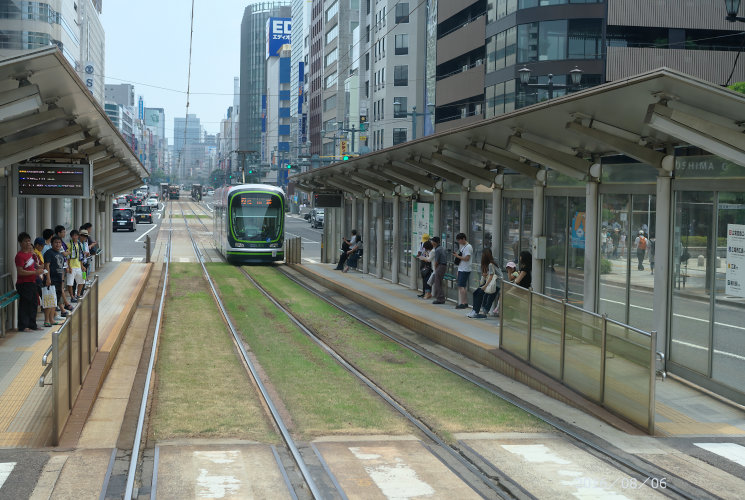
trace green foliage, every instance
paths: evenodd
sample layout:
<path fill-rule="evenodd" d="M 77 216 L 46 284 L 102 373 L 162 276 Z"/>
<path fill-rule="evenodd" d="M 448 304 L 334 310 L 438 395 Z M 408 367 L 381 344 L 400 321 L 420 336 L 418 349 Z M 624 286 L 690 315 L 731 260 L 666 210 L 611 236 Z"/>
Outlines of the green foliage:
<path fill-rule="evenodd" d="M 728 87 L 728 88 L 737 92 L 744 93 L 745 95 L 745 82 L 736 82 Z"/>
<path fill-rule="evenodd" d="M 600 267 L 600 274 L 610 274 L 612 269 L 612 265 L 609 259 L 601 258 Z"/>

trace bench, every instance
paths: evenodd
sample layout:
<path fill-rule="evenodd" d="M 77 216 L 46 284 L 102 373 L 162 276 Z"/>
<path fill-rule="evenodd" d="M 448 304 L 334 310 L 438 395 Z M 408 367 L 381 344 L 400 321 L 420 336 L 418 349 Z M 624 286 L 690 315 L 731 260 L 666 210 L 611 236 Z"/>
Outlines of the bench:
<path fill-rule="evenodd" d="M 5 337 L 5 330 L 7 322 L 7 313 L 8 307 L 18 300 L 20 296 L 16 290 L 11 290 L 0 295 L 0 337 Z"/>

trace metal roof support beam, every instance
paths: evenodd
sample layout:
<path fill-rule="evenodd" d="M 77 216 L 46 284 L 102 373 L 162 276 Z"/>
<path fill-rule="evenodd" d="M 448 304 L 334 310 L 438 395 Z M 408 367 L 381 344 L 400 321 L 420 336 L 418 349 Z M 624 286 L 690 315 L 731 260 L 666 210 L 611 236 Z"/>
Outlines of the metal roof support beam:
<path fill-rule="evenodd" d="M 357 172 L 350 172 L 349 177 L 353 180 L 365 185 L 372 189 L 374 189 L 382 194 L 387 193 L 393 192 L 394 185 L 386 185 L 371 181 L 363 177 Z"/>
<path fill-rule="evenodd" d="M 128 178 L 115 183 L 107 184 L 104 186 L 94 186 L 94 188 L 99 189 L 104 192 L 109 193 L 114 195 L 122 191 L 138 185 L 142 182 L 140 181 L 142 180 L 136 181 L 130 178 Z"/>
<path fill-rule="evenodd" d="M 104 159 L 113 155 L 108 150 L 107 146 L 103 145 L 97 145 L 95 146 L 84 150 L 80 150 L 79 152 L 86 155 L 90 161 L 95 163 Z"/>
<path fill-rule="evenodd" d="M 585 179 L 589 173 L 591 163 L 583 159 L 556 150 L 518 136 L 511 136 L 508 142 L 507 149 L 512 153 L 517 154 L 535 162 L 558 171 L 573 178 L 580 180 Z"/>
<path fill-rule="evenodd" d="M 42 105 L 39 87 L 37 85 L 25 84 L 20 84 L 17 88 L 0 93 L 0 122 L 20 116 L 27 115 L 38 112 Z"/>
<path fill-rule="evenodd" d="M 413 159 L 406 162 L 413 167 L 418 168 L 456 184 L 462 185 L 465 177 L 454 173 L 450 170 L 420 161 L 414 163 Z"/>
<path fill-rule="evenodd" d="M 566 128 L 578 134 L 592 139 L 614 149 L 615 150 L 639 161 L 659 169 L 663 169 L 669 171 L 674 164 L 674 158 L 667 155 L 604 131 L 586 127 L 579 123 L 575 122 L 570 122 L 566 124 Z"/>
<path fill-rule="evenodd" d="M 434 179 L 408 171 L 403 171 L 400 169 L 396 169 L 393 165 L 383 166 L 381 171 L 386 175 L 401 182 L 408 183 L 413 186 L 417 186 L 417 188 L 427 188 L 432 189 L 435 183 Z"/>
<path fill-rule="evenodd" d="M 103 176 L 112 172 L 114 172 L 122 167 L 119 161 L 115 159 L 113 159 L 104 166 L 94 165 L 93 175 L 94 173 L 94 179 L 102 179 Z"/>
<path fill-rule="evenodd" d="M 65 111 L 59 107 L 51 110 L 19 118 L 7 120 L 0 122 L 0 137 L 6 137 L 34 127 L 57 120 L 67 118 Z"/>
<path fill-rule="evenodd" d="M 478 169 L 488 169 L 487 161 L 482 158 L 479 158 L 467 153 L 465 149 L 456 149 L 451 145 L 442 149 L 441 154 L 447 158 L 456 160 L 463 163 L 466 163 Z"/>
<path fill-rule="evenodd" d="M 483 184 L 489 187 L 493 184 L 496 175 L 485 169 L 476 167 L 459 161 L 447 158 L 441 154 L 437 153 L 431 154 L 433 164 L 451 171 L 459 175 L 465 174 L 464 176 L 479 184 Z"/>
<path fill-rule="evenodd" d="M 342 190 L 349 193 L 361 195 L 364 194 L 365 188 L 364 186 L 357 186 L 353 187 L 348 184 L 332 178 L 324 180 L 325 183 L 334 187 Z"/>
<path fill-rule="evenodd" d="M 379 170 L 368 170 L 364 173 L 372 180 L 376 181 L 378 180 L 391 183 L 395 186 L 399 186 L 407 188 L 415 191 L 419 189 L 418 184 L 398 179 L 390 175 L 386 172 Z"/>
<path fill-rule="evenodd" d="M 0 167 L 8 166 L 65 146 L 85 138 L 85 133 L 80 125 L 72 125 L 60 129 L 28 137 L 0 145 Z"/>
<path fill-rule="evenodd" d="M 654 104 L 649 107 L 645 121 L 652 128 L 658 131 L 701 148 L 711 153 L 741 165 L 745 165 L 745 135 L 740 131 L 685 112 L 670 108 L 661 104 Z"/>
<path fill-rule="evenodd" d="M 508 168 L 518 172 L 530 178 L 535 179 L 539 169 L 516 159 L 507 156 L 507 152 L 501 153 L 496 151 L 505 151 L 500 148 L 486 143 L 483 146 L 491 149 L 481 149 L 472 145 L 467 146 L 466 150 L 504 168 Z"/>
<path fill-rule="evenodd" d="M 307 193 L 313 192 L 314 188 L 306 184 L 301 183 L 297 182 L 294 182 L 294 186 L 298 189 Z"/>
<path fill-rule="evenodd" d="M 99 179 L 99 182 L 96 182 L 96 178 L 94 176 L 94 188 L 99 187 L 105 189 L 110 185 L 115 184 L 120 181 L 125 179 L 132 174 L 128 171 L 118 171 L 106 176 L 105 180 Z"/>

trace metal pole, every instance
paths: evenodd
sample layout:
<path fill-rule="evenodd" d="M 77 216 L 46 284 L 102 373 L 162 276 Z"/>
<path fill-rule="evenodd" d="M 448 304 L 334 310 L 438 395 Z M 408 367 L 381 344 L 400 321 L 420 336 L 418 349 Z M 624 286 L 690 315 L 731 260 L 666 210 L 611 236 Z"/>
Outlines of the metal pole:
<path fill-rule="evenodd" d="M 548 77 L 549 81 L 548 86 L 549 95 L 549 99 L 552 99 L 553 97 L 553 74 L 549 73 Z"/>
<path fill-rule="evenodd" d="M 416 139 L 417 134 L 416 131 L 416 116 L 417 118 L 416 106 L 412 106 L 412 114 L 411 112 L 412 118 L 412 140 Z"/>
<path fill-rule="evenodd" d="M 147 235 L 145 239 L 144 247 L 145 249 L 145 262 L 150 264 L 151 260 L 151 239 L 149 235 Z"/>
<path fill-rule="evenodd" d="M 600 380 L 600 388 L 599 401 L 602 405 L 604 401 L 605 383 L 606 362 L 607 322 L 607 314 L 603 314 L 602 317 L 601 349 Z"/>
<path fill-rule="evenodd" d="M 565 354 L 566 344 L 566 320 L 567 300 L 562 298 L 562 318 L 561 322 L 560 343 L 560 375 L 559 380 L 564 381 Z"/>
<path fill-rule="evenodd" d="M 648 416 L 648 431 L 650 435 L 654 435 L 655 429 L 655 415 L 656 411 L 655 407 L 656 399 L 655 391 L 656 381 L 656 360 L 657 330 L 650 331 L 650 359 L 649 382 L 649 393 Z"/>
<path fill-rule="evenodd" d="M 528 290 L 529 297 L 528 312 L 528 317 L 527 346 L 526 361 L 530 364 L 531 356 L 532 332 L 532 319 L 533 299 L 533 295 L 532 290 Z"/>

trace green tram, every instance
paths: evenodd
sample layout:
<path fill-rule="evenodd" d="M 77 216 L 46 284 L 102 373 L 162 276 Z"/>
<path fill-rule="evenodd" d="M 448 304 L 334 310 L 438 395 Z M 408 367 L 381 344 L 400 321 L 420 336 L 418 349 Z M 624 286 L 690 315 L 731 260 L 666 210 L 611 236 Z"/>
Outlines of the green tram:
<path fill-rule="evenodd" d="M 214 219 L 213 233 L 216 247 L 229 263 L 234 264 L 263 263 L 284 260 L 285 195 L 282 189 L 275 186 L 258 184 L 245 184 L 225 187 L 215 190 Z"/>

